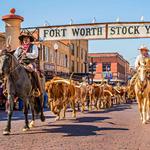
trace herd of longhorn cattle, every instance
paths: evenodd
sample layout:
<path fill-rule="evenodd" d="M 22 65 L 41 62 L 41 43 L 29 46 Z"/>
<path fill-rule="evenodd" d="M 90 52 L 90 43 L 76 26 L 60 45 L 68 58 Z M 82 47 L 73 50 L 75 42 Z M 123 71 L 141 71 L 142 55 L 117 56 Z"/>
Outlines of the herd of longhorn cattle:
<path fill-rule="evenodd" d="M 46 90 L 48 94 L 48 104 L 52 112 L 57 116 L 55 120 L 60 120 L 61 118 L 65 119 L 66 115 L 65 115 L 67 108 L 72 108 L 72 117 L 76 119 L 76 111 L 77 109 L 82 111 L 83 113 L 87 108 L 90 112 L 94 109 L 98 110 L 112 107 L 115 104 L 127 103 L 127 100 L 128 86 L 112 86 L 105 82 L 103 82 L 100 84 L 92 83 L 94 84 L 90 85 L 86 82 L 85 81 L 81 82 L 82 83 L 70 79 L 66 79 L 59 77 L 55 77 L 51 80 L 46 82 L 45 87 Z"/>

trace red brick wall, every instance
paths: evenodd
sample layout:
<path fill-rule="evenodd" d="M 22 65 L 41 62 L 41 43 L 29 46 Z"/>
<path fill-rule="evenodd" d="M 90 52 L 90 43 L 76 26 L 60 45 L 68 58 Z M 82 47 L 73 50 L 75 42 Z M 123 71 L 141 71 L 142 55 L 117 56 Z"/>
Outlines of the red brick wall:
<path fill-rule="evenodd" d="M 97 73 L 101 73 L 102 71 L 102 63 L 97 63 L 96 70 Z"/>
<path fill-rule="evenodd" d="M 117 63 L 111 63 L 111 70 L 112 74 L 113 72 L 117 72 Z"/>

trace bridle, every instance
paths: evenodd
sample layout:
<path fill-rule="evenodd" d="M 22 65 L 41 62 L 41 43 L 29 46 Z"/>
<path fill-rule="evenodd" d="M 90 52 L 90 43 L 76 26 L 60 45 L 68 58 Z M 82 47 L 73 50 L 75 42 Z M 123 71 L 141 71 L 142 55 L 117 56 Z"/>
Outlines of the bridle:
<path fill-rule="evenodd" d="M 0 54 L 0 58 L 1 57 L 5 55 L 9 56 L 11 58 L 11 62 L 10 63 L 11 67 L 9 69 L 8 73 L 9 75 L 15 71 L 20 65 L 20 63 L 16 60 L 15 56 L 9 53 L 10 52 L 7 52 Z M 18 64 L 16 65 L 13 67 L 12 68 L 13 63 L 13 60 Z"/>

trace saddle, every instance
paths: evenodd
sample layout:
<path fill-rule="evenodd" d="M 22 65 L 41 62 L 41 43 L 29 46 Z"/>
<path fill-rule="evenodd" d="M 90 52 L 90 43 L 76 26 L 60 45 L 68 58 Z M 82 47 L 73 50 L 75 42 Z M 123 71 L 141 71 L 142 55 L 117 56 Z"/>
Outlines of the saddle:
<path fill-rule="evenodd" d="M 42 93 L 42 89 L 40 81 L 41 75 L 37 74 L 40 73 L 35 71 L 31 68 L 26 66 L 24 66 L 25 69 L 29 76 L 29 77 L 31 80 L 33 87 L 33 94 L 31 94 L 35 97 L 39 97 Z"/>

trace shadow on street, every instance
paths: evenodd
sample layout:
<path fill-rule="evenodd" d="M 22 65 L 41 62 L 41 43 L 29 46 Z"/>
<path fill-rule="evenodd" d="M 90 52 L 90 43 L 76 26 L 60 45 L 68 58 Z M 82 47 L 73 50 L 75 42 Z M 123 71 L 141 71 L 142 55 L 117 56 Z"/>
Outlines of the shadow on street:
<path fill-rule="evenodd" d="M 51 125 L 53 126 L 49 125 L 48 127 L 49 127 L 48 129 L 36 130 L 36 129 L 31 132 L 30 131 L 25 133 L 18 133 L 10 134 L 15 136 L 16 135 L 27 134 L 32 135 L 30 134 L 35 134 L 50 133 L 48 134 L 55 133 L 60 133 L 65 134 L 62 136 L 66 137 L 75 136 L 87 136 L 100 135 L 104 135 L 102 134 L 98 134 L 95 132 L 109 130 L 118 131 L 127 131 L 130 129 L 126 128 L 120 128 L 104 127 L 100 128 L 96 126 L 91 125 L 87 125 L 77 124 L 79 125 L 71 124 L 66 125 L 62 124 L 64 125 Z"/>

